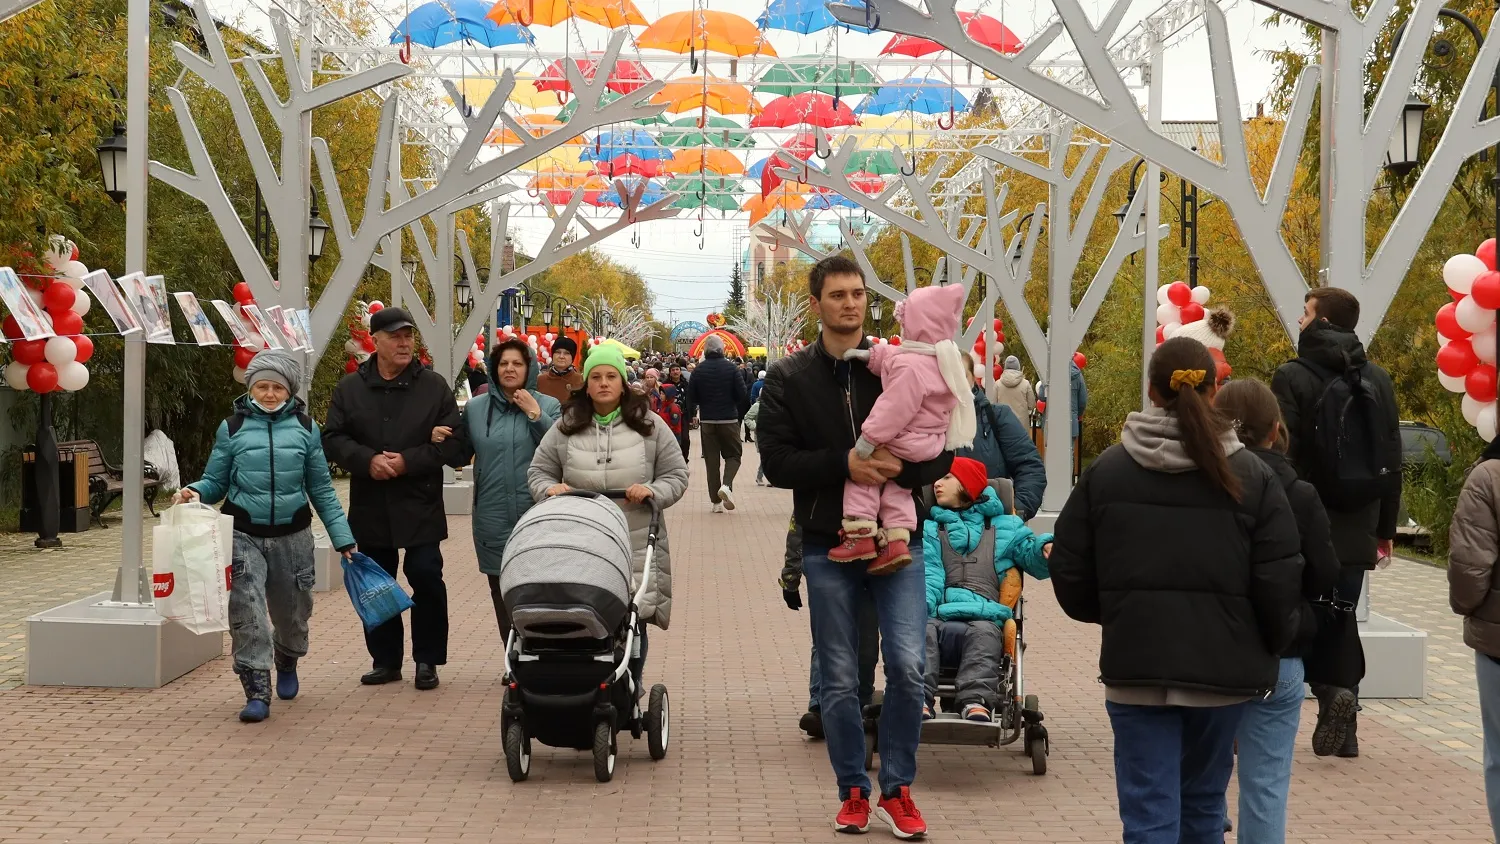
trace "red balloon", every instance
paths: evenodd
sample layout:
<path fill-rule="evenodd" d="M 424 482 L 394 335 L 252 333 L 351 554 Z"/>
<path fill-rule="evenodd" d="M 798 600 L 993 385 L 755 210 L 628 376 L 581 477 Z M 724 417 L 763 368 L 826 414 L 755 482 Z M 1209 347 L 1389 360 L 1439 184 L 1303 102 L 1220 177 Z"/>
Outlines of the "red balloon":
<path fill-rule="evenodd" d="M 378 312 L 383 309 L 384 306 L 380 303 L 376 302 L 369 305 L 368 310 L 371 314 Z"/>
<path fill-rule="evenodd" d="M 70 310 L 52 314 L 54 333 L 59 336 L 67 336 L 81 334 L 83 330 L 82 317 Z"/>
<path fill-rule="evenodd" d="M 1156 343 L 1159 345 L 1165 342 L 1164 326 L 1159 326 L 1156 330 Z"/>
<path fill-rule="evenodd" d="M 892 335 L 889 339 L 889 344 L 895 346 L 901 346 L 901 339 L 899 335 Z"/>
<path fill-rule="evenodd" d="M 1003 326 L 1002 320 L 997 317 L 993 321 L 993 330 L 998 333 L 1002 330 Z"/>
<path fill-rule="evenodd" d="M 1084 369 L 1087 364 L 1087 357 L 1081 352 L 1076 352 L 1073 356 L 1073 361 L 1080 369 Z"/>
<path fill-rule="evenodd" d="M 1493 271 L 1497 269 L 1496 262 L 1496 242 L 1493 237 L 1484 241 L 1478 248 L 1475 253 L 1481 260 L 1489 270 Z"/>
<path fill-rule="evenodd" d="M 1180 308 L 1180 322 L 1184 325 L 1203 319 L 1205 315 L 1205 310 L 1200 304 L 1190 301 Z"/>
<path fill-rule="evenodd" d="M 1487 309 L 1495 309 L 1500 308 L 1500 273 L 1492 270 L 1480 274 L 1473 284 L 1470 294 L 1478 305 Z"/>
<path fill-rule="evenodd" d="M 254 295 L 248 283 L 242 281 L 236 284 L 232 289 L 232 294 L 235 301 L 241 304 L 254 304 Z"/>
<path fill-rule="evenodd" d="M 12 356 L 15 361 L 29 366 L 45 361 L 45 340 L 21 340 L 12 344 Z"/>
<path fill-rule="evenodd" d="M 242 347 L 237 347 L 234 352 L 234 358 L 235 366 L 242 369 L 246 368 L 255 355 L 255 351 Z"/>
<path fill-rule="evenodd" d="M 1455 339 L 1439 350 L 1436 357 L 1437 366 L 1442 373 L 1451 377 L 1466 377 L 1479 363 L 1479 359 L 1473 350 L 1471 342 L 1465 339 Z"/>
<path fill-rule="evenodd" d="M 57 388 L 57 372 L 53 364 L 43 361 L 31 364 L 27 372 L 27 385 L 33 391 L 40 394 L 51 392 Z"/>
<path fill-rule="evenodd" d="M 358 367 L 358 363 L 356 359 L 351 357 L 346 362 L 345 369 L 346 373 L 353 373 L 357 371 Z"/>
<path fill-rule="evenodd" d="M 1465 378 L 1465 387 L 1468 394 L 1477 401 L 1487 403 L 1496 399 L 1497 391 L 1497 372 L 1495 366 L 1479 362 L 1469 373 Z"/>
<path fill-rule="evenodd" d="M 1004 343 L 1005 339 L 1005 335 L 1003 331 L 997 331 L 996 336 L 997 342 Z"/>
<path fill-rule="evenodd" d="M 18 323 L 13 316 L 7 315 L 0 324 L 0 331 L 5 338 L 14 340 L 23 338 L 24 335 Z"/>
<path fill-rule="evenodd" d="M 997 363 L 993 365 L 992 369 L 993 379 L 998 380 L 1002 377 L 1004 370 L 1002 365 Z"/>
<path fill-rule="evenodd" d="M 1185 282 L 1177 281 L 1168 286 L 1168 300 L 1173 304 L 1179 307 L 1185 307 L 1192 302 L 1192 290 Z M 1185 324 L 1191 320 L 1184 319 L 1181 321 Z"/>
<path fill-rule="evenodd" d="M 374 353 L 376 350 L 376 346 L 373 338 L 367 335 L 362 340 L 361 344 L 364 350 L 369 353 Z"/>
<path fill-rule="evenodd" d="M 74 341 L 77 351 L 75 361 L 79 363 L 86 363 L 91 357 L 95 348 L 93 341 L 86 335 L 77 335 L 70 338 Z"/>
<path fill-rule="evenodd" d="M 76 291 L 66 283 L 54 282 L 44 290 L 42 297 L 44 307 L 54 314 L 71 310 L 76 298 Z"/>
<path fill-rule="evenodd" d="M 1036 408 L 1038 413 L 1045 413 L 1046 409 L 1046 400 L 1038 400 L 1036 404 Z"/>
<path fill-rule="evenodd" d="M 1460 340 L 1469 338 L 1472 333 L 1465 330 L 1458 324 L 1456 316 L 1457 302 L 1451 302 L 1442 306 L 1438 311 L 1435 318 L 1435 322 L 1438 332 L 1443 336 L 1451 340 Z"/>

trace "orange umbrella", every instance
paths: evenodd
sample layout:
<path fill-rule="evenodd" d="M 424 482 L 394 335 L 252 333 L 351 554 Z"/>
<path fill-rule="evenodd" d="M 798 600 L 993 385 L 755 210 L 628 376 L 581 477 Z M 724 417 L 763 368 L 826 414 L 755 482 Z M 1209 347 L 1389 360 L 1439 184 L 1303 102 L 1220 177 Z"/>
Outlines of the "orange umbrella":
<path fill-rule="evenodd" d="M 667 162 L 663 169 L 669 173 L 685 175 L 701 172 L 709 172 L 721 175 L 739 175 L 745 173 L 745 167 L 738 157 L 726 150 L 715 148 L 704 149 L 695 148 L 678 150 L 671 161 Z"/>
<path fill-rule="evenodd" d="M 764 34 L 748 19 L 731 13 L 718 11 L 684 11 L 666 15 L 641 32 L 637 40 L 638 47 L 661 49 L 681 54 L 696 52 L 716 52 L 738 57 L 753 54 L 776 56 L 774 48 L 764 40 Z"/>
<path fill-rule="evenodd" d="M 563 121 L 551 115 L 537 113 L 518 116 L 516 120 L 532 137 L 538 138 L 565 125 Z M 505 126 L 498 126 L 490 132 L 486 139 L 486 144 L 522 144 L 523 140 L 512 130 Z M 574 136 L 564 143 L 572 145 L 582 145 L 585 141 L 579 136 Z"/>
<path fill-rule="evenodd" d="M 652 99 L 652 104 L 666 104 L 668 112 L 679 113 L 705 108 L 723 114 L 754 114 L 759 112 L 759 103 L 753 99 L 749 88 L 731 80 L 708 76 L 705 81 L 705 77 L 688 77 L 667 81 L 663 87 Z"/>
<path fill-rule="evenodd" d="M 741 206 L 741 210 L 750 212 L 749 226 L 753 227 L 757 223 L 776 210 L 794 211 L 803 208 L 807 201 L 805 196 L 779 191 L 769 197 L 752 196 Z"/>
<path fill-rule="evenodd" d="M 630 0 L 499 0 L 485 17 L 501 25 L 516 23 L 527 25 L 555 26 L 569 18 L 574 17 L 611 28 L 632 25 L 644 26 L 649 23 Z"/>
<path fill-rule="evenodd" d="M 583 183 L 587 177 L 584 173 L 553 167 L 549 167 L 541 170 L 528 181 L 528 190 L 564 190 L 576 187 Z"/>

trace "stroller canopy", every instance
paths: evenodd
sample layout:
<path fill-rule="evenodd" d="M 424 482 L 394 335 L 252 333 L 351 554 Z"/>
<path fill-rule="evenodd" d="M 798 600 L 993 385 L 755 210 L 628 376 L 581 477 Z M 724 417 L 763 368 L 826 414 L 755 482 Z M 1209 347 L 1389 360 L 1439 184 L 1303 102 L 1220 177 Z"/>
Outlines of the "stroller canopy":
<path fill-rule="evenodd" d="M 513 626 L 521 635 L 548 638 L 607 638 L 616 634 L 627 617 L 631 598 L 632 556 L 629 529 L 623 512 L 608 498 L 561 495 L 544 500 L 530 509 L 516 525 L 502 557 L 500 580 L 501 595 Z"/>

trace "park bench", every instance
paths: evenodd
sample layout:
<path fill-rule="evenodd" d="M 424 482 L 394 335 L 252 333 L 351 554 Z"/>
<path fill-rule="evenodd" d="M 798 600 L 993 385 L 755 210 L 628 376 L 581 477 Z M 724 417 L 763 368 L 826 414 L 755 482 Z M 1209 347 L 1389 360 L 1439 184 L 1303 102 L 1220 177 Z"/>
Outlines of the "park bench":
<path fill-rule="evenodd" d="M 123 471 L 107 462 L 98 443 L 91 440 L 60 442 L 58 448 L 60 455 L 69 453 L 87 456 L 91 515 L 94 522 L 105 528 L 101 518 L 102 512 L 117 498 L 122 497 L 124 490 Z M 155 517 L 154 502 L 160 487 L 159 470 L 147 461 L 144 465 L 143 490 L 148 493 L 147 504 Z"/>

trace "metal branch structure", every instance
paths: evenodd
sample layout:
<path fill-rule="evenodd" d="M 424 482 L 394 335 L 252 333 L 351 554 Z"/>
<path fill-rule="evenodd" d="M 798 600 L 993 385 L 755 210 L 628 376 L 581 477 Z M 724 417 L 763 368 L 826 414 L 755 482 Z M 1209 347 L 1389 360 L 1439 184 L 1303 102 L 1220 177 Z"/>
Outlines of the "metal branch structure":
<path fill-rule="evenodd" d="M 788 343 L 800 337 L 807 321 L 806 302 L 779 296 L 763 299 L 756 298 L 747 303 L 744 315 L 730 320 L 727 326 L 729 330 L 754 345 L 764 346 L 767 352 L 768 361 L 774 361 L 783 354 Z"/>
<path fill-rule="evenodd" d="M 597 295 L 575 305 L 585 329 L 596 337 L 613 339 L 627 346 L 635 348 L 655 336 L 649 313 L 639 307 L 612 305 L 603 295 Z"/>

